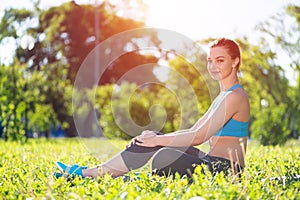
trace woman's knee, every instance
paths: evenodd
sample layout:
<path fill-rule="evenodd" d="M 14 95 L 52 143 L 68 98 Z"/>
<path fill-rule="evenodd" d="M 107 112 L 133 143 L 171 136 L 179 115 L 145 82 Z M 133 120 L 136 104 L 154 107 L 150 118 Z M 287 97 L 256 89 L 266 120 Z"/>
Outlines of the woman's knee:
<path fill-rule="evenodd" d="M 164 147 L 156 152 L 153 156 L 152 161 L 152 170 L 156 169 L 160 170 L 159 169 L 165 168 L 169 166 L 173 163 L 184 153 L 172 148 Z"/>

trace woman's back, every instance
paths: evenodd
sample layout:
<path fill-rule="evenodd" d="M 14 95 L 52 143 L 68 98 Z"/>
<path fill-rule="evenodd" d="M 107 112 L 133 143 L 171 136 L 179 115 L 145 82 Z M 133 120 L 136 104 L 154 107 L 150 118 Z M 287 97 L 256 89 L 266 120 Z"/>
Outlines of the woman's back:
<path fill-rule="evenodd" d="M 244 168 L 245 163 L 244 159 L 245 159 L 246 148 L 247 144 L 248 130 L 248 122 L 250 114 L 250 109 L 248 97 L 245 91 L 240 87 L 235 87 L 238 88 L 231 91 L 235 97 L 232 98 L 238 98 L 238 105 L 236 105 L 239 109 L 230 120 L 226 123 L 222 129 L 217 132 L 215 136 L 211 137 L 209 141 L 210 147 L 209 155 L 214 156 L 226 158 L 232 161 L 237 163 Z"/>

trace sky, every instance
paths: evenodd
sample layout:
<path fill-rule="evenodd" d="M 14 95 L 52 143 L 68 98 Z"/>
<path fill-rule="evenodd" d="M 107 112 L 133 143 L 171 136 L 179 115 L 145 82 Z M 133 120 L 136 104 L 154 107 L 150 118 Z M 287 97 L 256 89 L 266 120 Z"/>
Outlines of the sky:
<path fill-rule="evenodd" d="M 266 20 L 277 12 L 289 3 L 299 4 L 299 0 L 143 0 L 149 7 L 146 19 L 146 25 L 152 27 L 166 29 L 177 32 L 195 40 L 204 39 L 210 37 L 224 37 L 233 38 L 247 36 L 253 45 L 256 38 L 255 27 L 257 24 Z M 31 8 L 32 6 L 31 0 L 2 0 L 0 7 L 0 16 L 1 18 L 5 8 L 13 7 L 16 8 Z M 45 9 L 49 7 L 59 5 L 69 0 L 41 0 L 40 8 Z M 1 61 L 5 60 L 9 61 L 9 56 L 14 51 L 13 47 L 6 46 L 4 49 L 2 45 L 0 48 L 0 57 Z M 79 4 L 88 3 L 100 3 L 104 0 L 75 0 L 75 2 Z M 127 1 L 128 0 L 110 0 L 115 3 Z"/>
<path fill-rule="evenodd" d="M 149 6 L 149 10 L 147 18 L 147 25 L 158 28 L 163 28 L 176 31 L 194 39 L 200 39 L 210 37 L 220 36 L 231 37 L 243 35 L 252 35 L 255 25 L 267 19 L 281 9 L 286 5 L 291 2 L 296 4 L 297 0 L 142 0 Z M 31 8 L 32 6 L 31 0 L 6 0 L 0 4 L 0 13 L 3 13 L 4 8 L 15 7 L 21 8 L 19 7 Z M 41 7 L 45 9 L 51 6 L 56 6 L 68 1 L 69 0 L 41 0 Z M 99 3 L 104 0 L 76 0 L 74 1 L 80 4 L 85 3 Z M 110 0 L 116 3 L 124 0 Z"/>

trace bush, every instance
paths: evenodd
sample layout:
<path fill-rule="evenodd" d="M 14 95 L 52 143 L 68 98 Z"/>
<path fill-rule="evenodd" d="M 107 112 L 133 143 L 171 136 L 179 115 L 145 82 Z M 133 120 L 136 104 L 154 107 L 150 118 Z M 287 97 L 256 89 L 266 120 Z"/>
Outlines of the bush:
<path fill-rule="evenodd" d="M 50 130 L 50 126 L 58 124 L 57 113 L 53 106 L 49 100 L 50 93 L 46 89 L 51 87 L 50 83 L 54 82 L 50 80 L 48 81 L 42 71 L 29 72 L 26 66 L 17 63 L 11 66 L 0 66 L 0 89 L 1 93 L 0 100 L 0 121 L 3 128 L 1 137 L 7 140 L 11 140 L 24 142 L 29 131 L 40 132 L 45 132 Z M 71 90 L 66 86 L 68 85 L 60 86 L 56 85 L 51 88 L 64 88 L 64 94 Z M 60 80 L 61 85 L 65 83 Z M 62 94 L 58 97 L 62 98 Z"/>
<path fill-rule="evenodd" d="M 101 116 L 99 122 L 103 130 L 105 136 L 109 138 L 119 138 L 128 139 L 139 134 L 144 130 L 154 130 L 164 132 L 169 132 L 174 131 L 181 127 L 183 122 L 182 109 L 175 94 L 169 91 L 165 88 L 161 86 L 156 86 L 144 88 L 138 88 L 136 84 L 130 83 L 124 83 L 120 86 L 115 86 L 111 85 L 101 86 L 96 90 L 95 108 L 98 109 Z M 196 120 L 191 118 L 186 120 L 185 126 L 189 126 Z M 154 89 L 157 92 L 153 92 Z"/>
<path fill-rule="evenodd" d="M 259 140 L 260 141 L 262 145 L 277 145 L 277 144 L 281 145 L 285 143 L 287 141 L 289 133 L 288 126 L 288 120 L 286 117 L 285 111 L 286 109 L 286 105 L 282 104 L 278 105 L 280 106 L 269 106 L 262 109 L 261 112 L 257 113 L 257 117 L 254 121 L 251 127 L 251 133 L 252 131 L 251 137 L 252 137 Z"/>
<path fill-rule="evenodd" d="M 24 126 L 23 119 L 24 121 L 24 114 L 27 106 L 25 97 L 26 93 L 25 89 L 27 84 L 25 80 L 22 79 L 22 72 L 19 68 L 19 66 L 10 66 L 12 67 L 4 66 L 0 66 L 0 89 L 1 93 L 0 100 L 0 121 L 3 128 L 2 137 L 6 140 L 23 140 L 25 135 Z"/>

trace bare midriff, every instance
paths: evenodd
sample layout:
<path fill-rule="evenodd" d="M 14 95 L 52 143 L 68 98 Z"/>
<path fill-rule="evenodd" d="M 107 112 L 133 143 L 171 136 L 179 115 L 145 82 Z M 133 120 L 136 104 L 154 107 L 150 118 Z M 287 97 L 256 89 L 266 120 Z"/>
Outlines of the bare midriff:
<path fill-rule="evenodd" d="M 212 156 L 225 158 L 239 164 L 242 167 L 246 166 L 245 165 L 245 157 L 247 142 L 247 137 L 242 137 L 222 136 L 214 136 L 209 139 L 210 148 L 209 155 Z"/>

